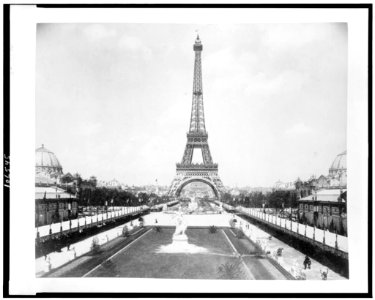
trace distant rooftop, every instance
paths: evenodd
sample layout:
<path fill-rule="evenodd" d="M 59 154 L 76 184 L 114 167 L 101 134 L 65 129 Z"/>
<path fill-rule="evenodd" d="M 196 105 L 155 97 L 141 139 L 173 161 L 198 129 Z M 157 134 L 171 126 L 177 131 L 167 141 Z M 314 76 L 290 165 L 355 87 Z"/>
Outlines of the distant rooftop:
<path fill-rule="evenodd" d="M 49 200 L 62 199 L 75 198 L 77 197 L 73 194 L 68 193 L 63 189 L 56 187 L 35 187 L 35 198 L 36 200 L 41 199 L 51 199 Z"/>
<path fill-rule="evenodd" d="M 342 192 L 343 193 L 347 191 L 346 189 L 339 190 L 341 189 L 323 189 L 325 190 L 321 190 L 317 191 L 316 195 L 317 199 L 316 200 L 312 199 L 316 196 L 314 195 L 310 195 L 306 197 L 300 199 L 300 201 L 313 201 L 332 202 L 338 202 L 338 199 Z"/>

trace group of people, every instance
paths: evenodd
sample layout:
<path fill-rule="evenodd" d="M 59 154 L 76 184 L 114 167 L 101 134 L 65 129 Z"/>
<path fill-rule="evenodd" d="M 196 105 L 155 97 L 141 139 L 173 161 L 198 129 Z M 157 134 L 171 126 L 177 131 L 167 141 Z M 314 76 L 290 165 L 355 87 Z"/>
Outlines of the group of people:
<path fill-rule="evenodd" d="M 307 269 L 311 269 L 311 259 L 306 255 L 303 263 L 305 271 Z M 327 280 L 328 278 L 328 267 L 326 271 L 324 271 L 320 270 L 320 272 L 322 280 Z"/>

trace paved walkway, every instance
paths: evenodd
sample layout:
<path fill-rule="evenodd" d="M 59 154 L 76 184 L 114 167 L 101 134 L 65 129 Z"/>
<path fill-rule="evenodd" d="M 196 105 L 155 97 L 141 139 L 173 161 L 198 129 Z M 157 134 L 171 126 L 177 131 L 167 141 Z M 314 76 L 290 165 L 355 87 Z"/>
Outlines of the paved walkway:
<path fill-rule="evenodd" d="M 127 238 L 121 236 L 101 246 L 99 253 L 95 254 L 91 252 L 87 253 L 47 274 L 47 277 L 80 277 L 84 276 L 88 272 L 108 259 L 113 255 L 126 247 L 141 236 L 147 231 L 146 227 L 141 229 L 137 229 Z"/>
<path fill-rule="evenodd" d="M 333 271 L 315 260 L 311 258 L 311 269 L 303 269 L 303 262 L 305 258 L 305 255 L 296 249 L 273 237 L 270 238 L 270 235 L 264 231 L 241 218 L 237 216 L 240 219 L 240 223 L 246 235 L 253 241 L 259 245 L 266 253 L 269 252 L 269 256 L 276 261 L 286 270 L 292 274 L 296 279 L 317 280 L 322 280 L 322 276 L 321 272 L 328 272 L 327 277 L 328 280 L 345 280 L 346 278 Z M 281 257 L 276 255 L 279 248 L 283 248 Z"/>
<path fill-rule="evenodd" d="M 283 280 L 287 279 L 284 274 L 281 273 L 279 269 L 272 265 L 267 258 L 260 257 L 261 250 L 249 240 L 245 238 L 240 239 L 236 237 L 235 233 L 231 229 L 227 228 L 226 229 L 222 229 L 222 231 L 226 237 L 227 241 L 231 244 L 235 253 L 244 265 L 248 272 L 248 279 L 257 279 L 268 280 L 272 279 Z"/>

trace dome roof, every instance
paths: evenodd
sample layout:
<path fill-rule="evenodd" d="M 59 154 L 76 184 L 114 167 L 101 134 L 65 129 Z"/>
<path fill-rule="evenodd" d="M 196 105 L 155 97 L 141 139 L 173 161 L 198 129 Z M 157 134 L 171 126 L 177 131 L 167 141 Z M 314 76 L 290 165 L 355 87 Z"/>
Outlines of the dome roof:
<path fill-rule="evenodd" d="M 55 154 L 46 148 L 45 148 L 43 144 L 42 146 L 36 149 L 35 156 L 35 165 L 36 167 L 47 168 L 51 168 L 62 171 L 62 167 Z"/>
<path fill-rule="evenodd" d="M 337 156 L 333 162 L 329 170 L 329 173 L 335 173 L 338 171 L 345 171 L 347 170 L 346 161 L 346 156 L 347 152 L 345 151 L 337 155 Z"/>

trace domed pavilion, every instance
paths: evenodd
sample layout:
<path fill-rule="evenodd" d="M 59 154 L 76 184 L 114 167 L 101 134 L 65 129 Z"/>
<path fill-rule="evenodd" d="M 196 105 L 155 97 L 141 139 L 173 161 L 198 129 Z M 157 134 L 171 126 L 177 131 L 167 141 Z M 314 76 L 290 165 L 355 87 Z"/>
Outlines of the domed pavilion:
<path fill-rule="evenodd" d="M 330 186 L 337 187 L 346 187 L 347 183 L 347 173 L 346 156 L 347 152 L 345 151 L 337 155 L 329 169 L 329 173 L 328 178 L 329 178 Z"/>
<path fill-rule="evenodd" d="M 46 148 L 43 145 L 35 150 L 35 167 L 36 175 L 35 179 L 36 181 L 36 185 L 48 185 L 59 184 L 61 177 L 63 174 L 63 170 L 61 165 L 58 159 L 54 153 Z"/>

